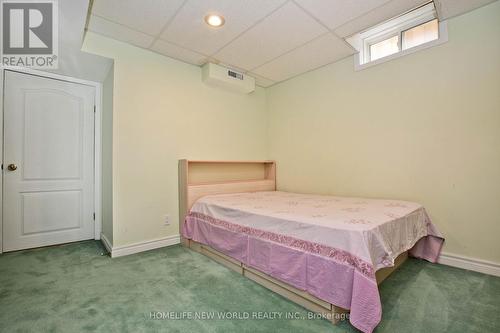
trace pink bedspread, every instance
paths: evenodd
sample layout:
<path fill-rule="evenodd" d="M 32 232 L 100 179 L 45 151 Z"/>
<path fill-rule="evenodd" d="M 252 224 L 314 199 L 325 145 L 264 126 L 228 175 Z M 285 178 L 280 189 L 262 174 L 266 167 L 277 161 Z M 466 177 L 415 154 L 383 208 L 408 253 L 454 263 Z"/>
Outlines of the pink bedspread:
<path fill-rule="evenodd" d="M 197 201 L 186 218 L 182 231 L 184 237 L 205 244 L 250 266 L 332 304 L 350 310 L 350 323 L 364 332 L 372 332 L 381 320 L 382 309 L 375 275 L 376 269 L 392 266 L 396 257 L 407 249 L 414 256 L 436 262 L 444 240 L 430 221 L 422 206 L 411 202 L 308 195 L 275 191 L 208 196 Z"/>

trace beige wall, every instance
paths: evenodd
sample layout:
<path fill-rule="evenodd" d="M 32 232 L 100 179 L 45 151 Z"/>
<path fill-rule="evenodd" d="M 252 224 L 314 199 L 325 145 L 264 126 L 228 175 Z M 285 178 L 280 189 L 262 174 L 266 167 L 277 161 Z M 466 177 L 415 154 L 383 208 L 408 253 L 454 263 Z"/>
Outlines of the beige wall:
<path fill-rule="evenodd" d="M 327 193 L 340 195 L 406 199 L 421 202 L 428 210 L 434 222 L 446 237 L 445 252 L 493 261 L 500 263 L 500 117 L 500 1 L 449 21 L 449 43 L 357 72 L 353 71 L 353 59 L 349 58 L 277 85 L 267 90 L 269 121 L 269 157 L 277 160 L 279 189 L 302 192 Z"/>
<path fill-rule="evenodd" d="M 445 252 L 500 262 L 500 203 L 500 2 L 450 20 L 448 43 L 358 72 L 353 71 L 353 59 L 349 58 L 249 95 L 236 94 L 204 85 L 200 79 L 200 69 L 129 45 L 88 33 L 84 50 L 115 59 L 112 164 L 113 192 L 111 216 L 113 220 L 113 246 L 120 246 L 178 234 L 177 160 L 181 158 L 206 159 L 253 159 L 272 158 L 278 161 L 278 187 L 283 190 L 381 198 L 394 198 L 418 201 L 426 206 L 434 222 L 447 238 Z M 171 226 L 163 227 L 163 214 L 170 214 Z"/>
<path fill-rule="evenodd" d="M 178 234 L 178 194 L 177 161 L 182 158 L 201 159 L 264 159 L 266 151 L 266 122 L 265 91 L 259 87 L 254 93 L 247 95 L 228 92 L 202 84 L 200 67 L 190 65 L 95 34 L 87 33 L 83 50 L 114 59 L 113 144 L 113 246 L 121 246 Z M 169 213 L 171 226 L 163 226 L 163 217 Z"/>
<path fill-rule="evenodd" d="M 111 246 L 113 243 L 113 180 L 112 176 L 113 160 L 112 161 L 113 153 L 113 96 L 114 74 L 113 65 L 103 83 L 102 94 L 102 119 L 101 123 L 102 131 L 102 140 L 101 144 L 102 148 L 102 232 Z"/>

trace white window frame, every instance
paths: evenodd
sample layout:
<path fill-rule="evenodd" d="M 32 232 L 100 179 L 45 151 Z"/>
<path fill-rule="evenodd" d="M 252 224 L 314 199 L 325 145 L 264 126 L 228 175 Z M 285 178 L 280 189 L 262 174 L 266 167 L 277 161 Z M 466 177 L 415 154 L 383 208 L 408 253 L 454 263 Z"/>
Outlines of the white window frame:
<path fill-rule="evenodd" d="M 401 32 L 390 31 L 385 33 L 385 34 L 374 36 L 369 39 L 363 40 L 363 52 L 360 52 L 360 57 L 363 56 L 363 64 L 371 62 L 371 46 L 383 41 L 389 39 L 393 37 L 398 36 L 398 51 L 393 54 L 401 52 Z M 372 61 L 375 61 L 386 57 L 383 57 Z"/>
<path fill-rule="evenodd" d="M 403 32 L 436 19 L 437 15 L 433 2 L 429 3 L 400 16 L 365 31 L 357 34 L 346 39 L 355 49 L 359 51 L 359 57 L 355 57 L 355 70 L 360 70 L 380 64 L 427 48 L 442 44 L 448 41 L 447 21 L 438 22 L 438 38 L 432 41 L 425 43 L 403 50 L 402 47 L 402 40 Z M 370 46 L 398 34 L 398 45 L 399 51 L 393 54 L 371 61 L 370 58 Z"/>

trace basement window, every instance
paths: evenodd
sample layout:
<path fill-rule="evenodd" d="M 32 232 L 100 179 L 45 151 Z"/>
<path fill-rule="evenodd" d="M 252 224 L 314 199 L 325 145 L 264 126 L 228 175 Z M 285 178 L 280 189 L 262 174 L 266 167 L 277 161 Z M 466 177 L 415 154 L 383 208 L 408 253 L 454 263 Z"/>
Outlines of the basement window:
<path fill-rule="evenodd" d="M 439 23 L 433 1 L 409 12 L 346 39 L 351 45 L 359 51 L 359 57 L 356 62 L 355 69 L 362 69 L 374 65 L 430 47 L 443 43 L 447 41 L 447 31 L 446 22 L 440 22 Z"/>

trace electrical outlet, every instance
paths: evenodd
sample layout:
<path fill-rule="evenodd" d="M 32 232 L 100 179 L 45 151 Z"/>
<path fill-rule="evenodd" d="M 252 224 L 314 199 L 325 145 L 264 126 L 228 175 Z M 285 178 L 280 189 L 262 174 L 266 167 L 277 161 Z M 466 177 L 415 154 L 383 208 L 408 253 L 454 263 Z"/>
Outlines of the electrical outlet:
<path fill-rule="evenodd" d="M 170 219 L 169 215 L 164 215 L 163 220 L 163 225 L 165 226 L 169 226 L 170 224 Z"/>

